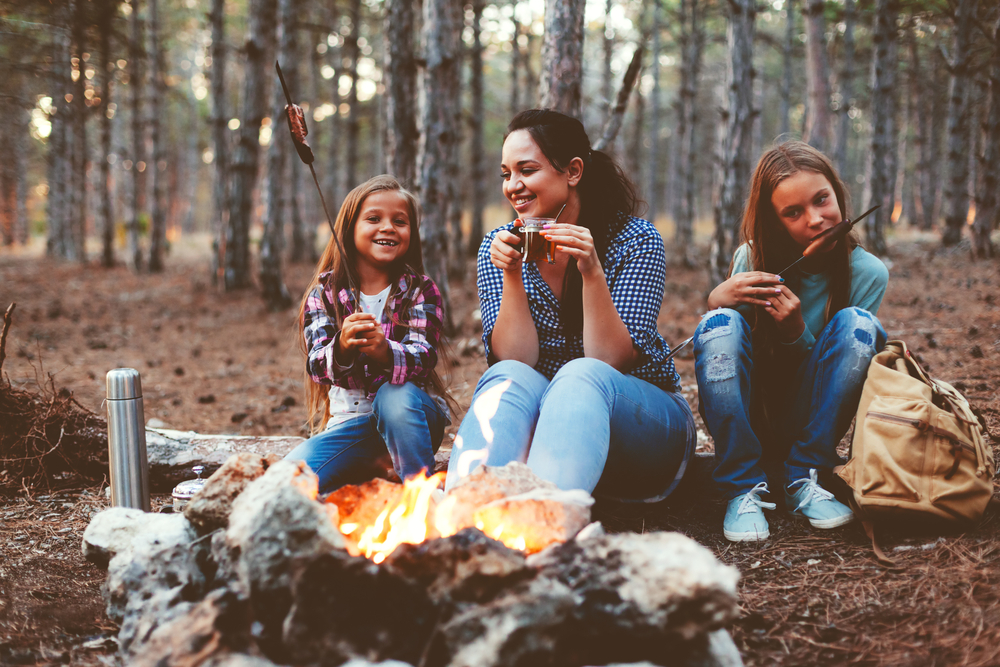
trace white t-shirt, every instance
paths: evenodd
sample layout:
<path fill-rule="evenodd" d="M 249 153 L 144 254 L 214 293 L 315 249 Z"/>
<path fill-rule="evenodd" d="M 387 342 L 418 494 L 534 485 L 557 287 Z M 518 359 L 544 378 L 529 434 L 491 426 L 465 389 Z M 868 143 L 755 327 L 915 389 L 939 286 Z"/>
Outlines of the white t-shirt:
<path fill-rule="evenodd" d="M 367 398 L 365 390 L 360 388 L 346 388 L 334 385 L 329 389 L 330 417 L 326 425 L 327 430 L 349 419 L 372 412 L 372 402 Z M 376 322 L 380 324 L 389 292 L 391 286 L 387 286 L 384 290 L 375 295 L 360 294 L 360 300 L 361 312 L 374 315 Z M 342 366 L 339 370 L 348 368 Z"/>

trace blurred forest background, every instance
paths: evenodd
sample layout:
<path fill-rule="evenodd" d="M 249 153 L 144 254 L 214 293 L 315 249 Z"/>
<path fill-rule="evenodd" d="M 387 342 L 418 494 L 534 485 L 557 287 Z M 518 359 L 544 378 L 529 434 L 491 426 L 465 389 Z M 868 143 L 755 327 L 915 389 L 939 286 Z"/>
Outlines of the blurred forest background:
<path fill-rule="evenodd" d="M 989 235 L 997 228 L 1000 160 L 1000 5 L 993 0 L 529 0 L 492 3 L 479 0 L 1 0 L 0 17 L 0 227 L 3 244 L 83 264 L 126 264 L 138 271 L 160 272 L 181 237 L 198 239 L 204 251 L 206 273 L 223 290 L 255 287 L 274 309 L 293 303 L 283 279 L 286 263 L 313 263 L 329 231 L 308 169 L 297 160 L 282 117 L 285 102 L 272 64 L 279 59 L 294 99 L 305 110 L 318 178 L 333 217 L 348 189 L 377 173 L 392 172 L 419 194 L 426 214 L 422 232 L 428 272 L 442 285 L 466 272 L 484 231 L 511 218 L 500 194 L 498 167 L 504 125 L 519 109 L 547 105 L 581 117 L 595 141 L 617 156 L 639 186 L 649 217 L 663 229 L 670 260 L 690 267 L 703 265 L 717 281 L 729 264 L 748 177 L 758 154 L 778 137 L 803 137 L 830 155 L 851 190 L 855 213 L 877 202 L 884 207 L 865 222 L 866 246 L 885 256 L 894 226 L 934 230 L 944 245 L 968 244 L 974 257 L 995 256 Z"/>

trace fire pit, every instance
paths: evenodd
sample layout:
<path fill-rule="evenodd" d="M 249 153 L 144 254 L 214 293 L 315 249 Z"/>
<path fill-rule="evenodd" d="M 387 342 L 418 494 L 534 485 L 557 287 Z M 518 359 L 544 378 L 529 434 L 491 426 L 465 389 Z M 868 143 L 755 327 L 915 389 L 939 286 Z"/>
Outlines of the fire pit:
<path fill-rule="evenodd" d="M 238 454 L 215 473 L 180 515 L 151 515 L 116 507 L 95 517 L 83 538 L 86 557 L 109 568 L 105 590 L 110 618 L 121 622 L 119 640 L 124 661 L 129 665 L 248 664 L 341 664 L 351 659 L 394 660 L 421 666 L 559 665 L 569 667 L 643 661 L 654 664 L 740 665 L 741 661 L 724 628 L 736 617 L 736 570 L 717 561 L 709 551 L 682 535 L 671 533 L 609 535 L 589 518 L 592 500 L 586 492 L 564 492 L 534 476 L 524 464 L 479 469 L 444 495 L 440 476 L 420 477 L 401 485 L 379 480 L 338 490 L 323 500 L 317 497 L 315 476 L 303 465 Z"/>

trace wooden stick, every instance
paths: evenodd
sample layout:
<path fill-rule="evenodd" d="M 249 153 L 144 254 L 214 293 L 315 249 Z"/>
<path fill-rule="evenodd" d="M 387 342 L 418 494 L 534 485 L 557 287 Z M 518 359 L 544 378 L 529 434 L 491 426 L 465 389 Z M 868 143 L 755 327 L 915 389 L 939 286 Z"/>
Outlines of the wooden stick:
<path fill-rule="evenodd" d="M 629 66 L 623 78 L 622 84 L 617 96 L 616 104 L 604 127 L 601 137 L 593 146 L 593 150 L 603 150 L 613 143 L 621 127 L 631 92 L 637 80 L 642 67 L 642 61 L 645 48 L 644 41 L 636 48 Z"/>
<path fill-rule="evenodd" d="M 16 302 L 14 302 L 9 305 L 4 314 L 4 323 L 2 333 L 0 336 L 0 372 L 2 372 L 2 368 L 6 353 L 5 351 L 7 338 L 10 326 L 12 322 L 12 314 L 16 307 Z"/>

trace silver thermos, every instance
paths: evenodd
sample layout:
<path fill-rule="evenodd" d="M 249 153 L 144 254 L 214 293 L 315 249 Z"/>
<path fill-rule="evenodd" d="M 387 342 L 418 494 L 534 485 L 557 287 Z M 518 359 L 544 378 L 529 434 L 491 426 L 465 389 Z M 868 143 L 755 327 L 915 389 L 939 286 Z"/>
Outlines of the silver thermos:
<path fill-rule="evenodd" d="M 150 511 L 149 473 L 146 447 L 142 392 L 139 371 L 129 368 L 120 368 L 107 372 L 108 433 L 111 500 L 112 506 L 127 507 Z"/>

